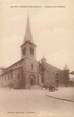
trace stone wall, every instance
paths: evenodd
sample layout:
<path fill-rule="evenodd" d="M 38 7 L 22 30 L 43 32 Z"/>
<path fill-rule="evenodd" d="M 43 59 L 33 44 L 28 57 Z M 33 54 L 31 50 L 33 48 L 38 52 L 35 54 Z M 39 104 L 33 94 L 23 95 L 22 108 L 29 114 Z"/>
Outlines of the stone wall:
<path fill-rule="evenodd" d="M 0 87 L 4 87 L 15 88 L 21 88 L 23 76 L 23 71 L 21 67 L 17 68 L 16 68 L 12 70 L 6 72 L 1 75 L 0 76 Z"/>

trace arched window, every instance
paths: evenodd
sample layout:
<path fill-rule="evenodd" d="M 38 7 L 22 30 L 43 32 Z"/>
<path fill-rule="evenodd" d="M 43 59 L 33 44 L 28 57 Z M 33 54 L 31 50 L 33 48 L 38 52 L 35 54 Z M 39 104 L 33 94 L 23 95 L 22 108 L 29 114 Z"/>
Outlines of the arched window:
<path fill-rule="evenodd" d="M 30 54 L 33 55 L 34 55 L 34 48 L 30 47 Z"/>
<path fill-rule="evenodd" d="M 23 55 L 26 55 L 26 48 L 24 48 L 23 51 Z"/>
<path fill-rule="evenodd" d="M 33 71 L 33 64 L 31 64 L 31 68 Z"/>

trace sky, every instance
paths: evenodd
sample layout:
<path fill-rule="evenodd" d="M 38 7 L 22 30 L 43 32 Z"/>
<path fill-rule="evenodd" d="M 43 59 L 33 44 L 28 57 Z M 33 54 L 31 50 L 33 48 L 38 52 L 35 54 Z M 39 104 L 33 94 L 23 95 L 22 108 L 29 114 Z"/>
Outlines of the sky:
<path fill-rule="evenodd" d="M 42 60 L 40 59 L 44 56 L 49 64 L 51 64 L 59 68 L 64 68 L 65 64 L 67 64 L 70 70 L 74 70 L 74 14 L 74 7 L 73 9 L 74 1 L 72 0 L 56 0 L 50 0 L 50 2 L 47 0 L 46 1 L 44 0 L 21 0 L 0 0 L 0 67 L 6 67 L 12 64 L 21 59 L 21 49 L 20 47 L 23 42 L 25 34 L 26 23 L 27 15 L 29 15 L 31 30 L 33 37 L 34 42 L 37 46 L 37 50 L 36 57 L 37 55 L 37 60 Z M 47 8 L 44 6 L 63 6 L 65 7 L 60 7 L 54 8 L 56 7 L 49 8 L 51 7 Z M 27 7 L 29 6 L 37 6 L 36 5 L 41 7 L 39 8 Z M 10 7 L 12 6 L 19 6 L 17 7 Z M 20 7 L 23 6 L 25 7 Z"/>

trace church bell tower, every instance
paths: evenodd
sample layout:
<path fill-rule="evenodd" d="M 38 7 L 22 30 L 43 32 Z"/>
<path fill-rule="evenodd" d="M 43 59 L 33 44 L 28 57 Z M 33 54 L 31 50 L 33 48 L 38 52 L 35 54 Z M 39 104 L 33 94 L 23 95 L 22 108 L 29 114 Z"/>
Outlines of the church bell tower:
<path fill-rule="evenodd" d="M 38 78 L 37 75 L 38 77 L 38 64 L 36 60 L 36 45 L 34 44 L 32 35 L 30 25 L 29 17 L 27 17 L 26 31 L 25 32 L 24 42 L 21 46 L 22 56 L 23 61 L 24 59 L 23 67 L 24 75 L 25 83 L 25 87 L 28 88 L 29 88 L 33 85 L 37 84 L 38 80 L 37 82 Z"/>
<path fill-rule="evenodd" d="M 36 55 L 36 46 L 33 42 L 33 38 L 31 32 L 30 26 L 29 17 L 27 17 L 26 31 L 25 32 L 24 42 L 21 47 L 22 51 L 22 58 L 26 58 L 26 57 L 31 59 L 35 59 Z"/>

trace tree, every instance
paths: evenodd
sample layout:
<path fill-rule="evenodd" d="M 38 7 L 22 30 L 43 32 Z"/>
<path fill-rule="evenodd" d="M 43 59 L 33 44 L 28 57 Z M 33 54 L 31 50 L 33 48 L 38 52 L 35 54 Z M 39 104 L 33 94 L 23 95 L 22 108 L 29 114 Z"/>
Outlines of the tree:
<path fill-rule="evenodd" d="M 73 70 L 70 74 L 74 75 L 74 71 Z"/>

